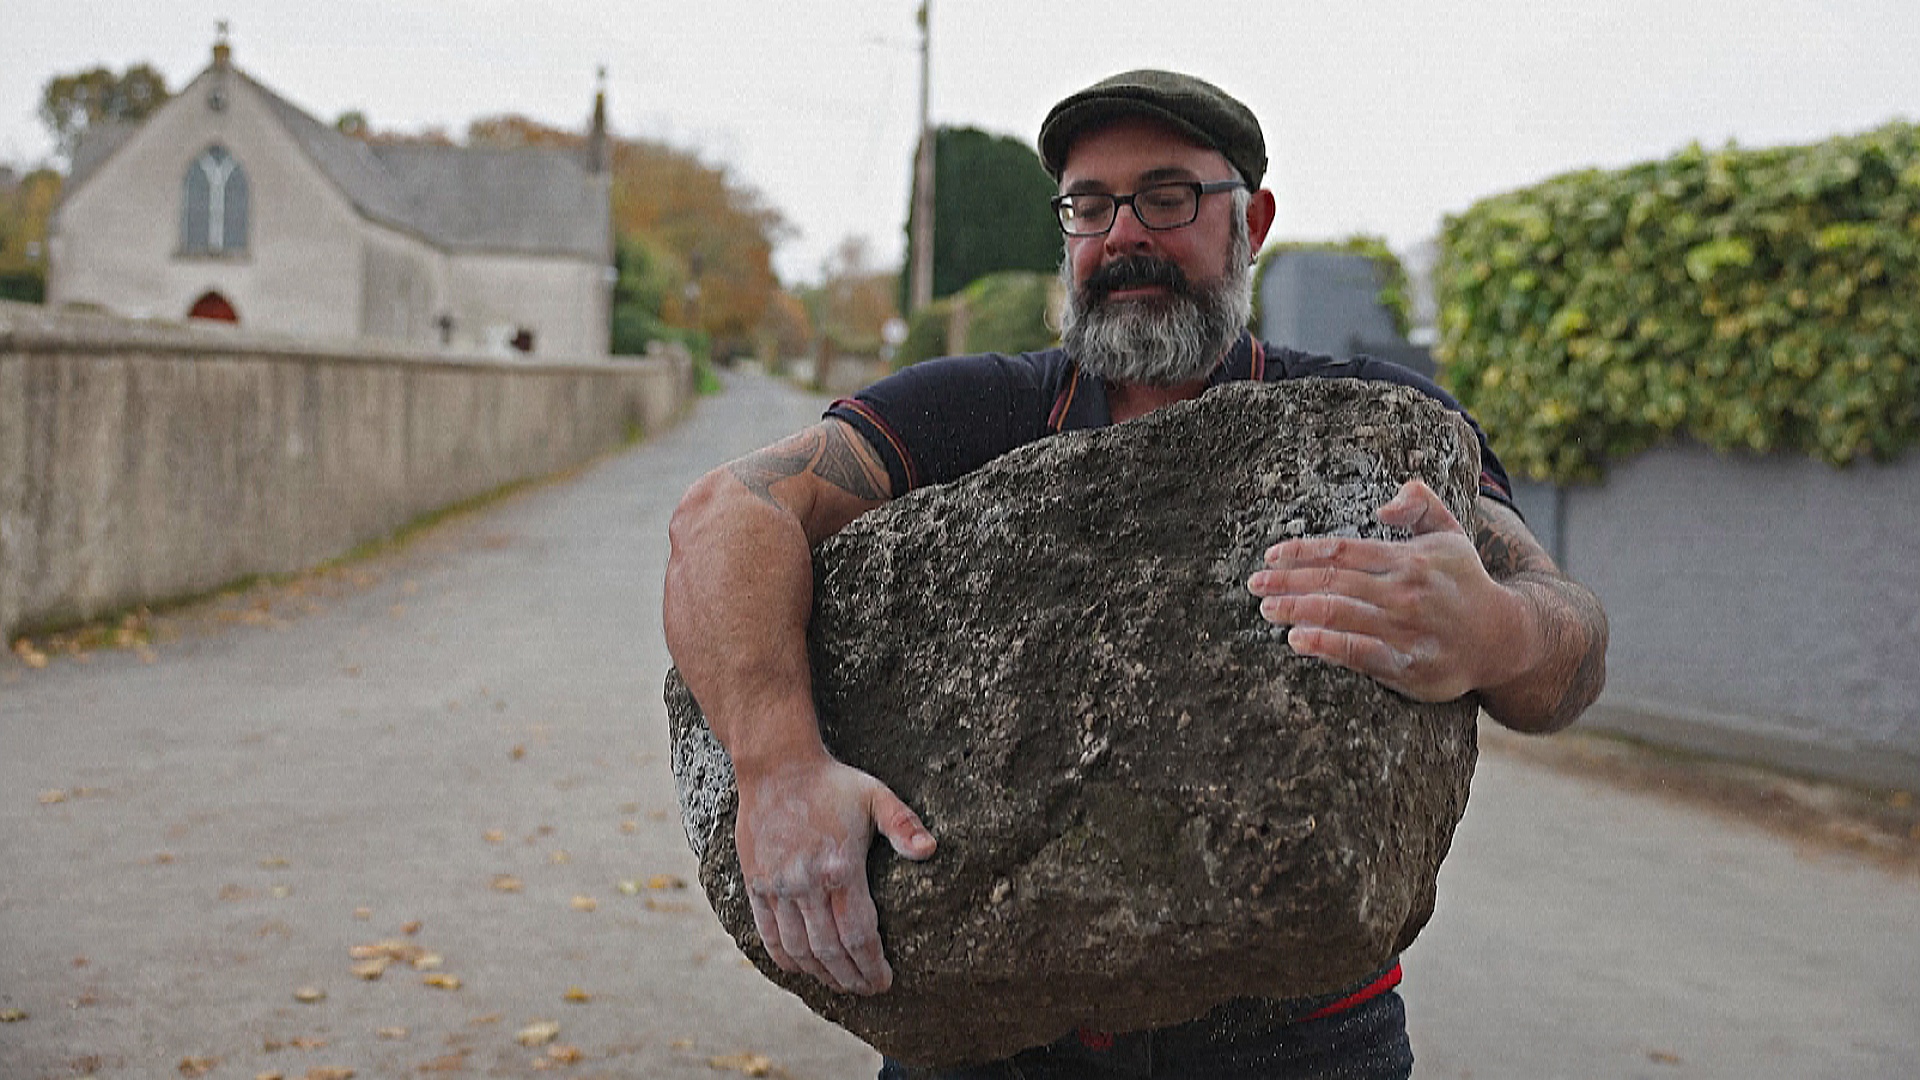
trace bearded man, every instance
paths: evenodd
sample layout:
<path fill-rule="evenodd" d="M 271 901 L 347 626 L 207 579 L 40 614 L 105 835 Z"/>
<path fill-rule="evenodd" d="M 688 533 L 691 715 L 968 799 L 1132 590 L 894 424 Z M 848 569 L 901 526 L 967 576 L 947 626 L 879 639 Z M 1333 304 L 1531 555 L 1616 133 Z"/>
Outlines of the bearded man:
<path fill-rule="evenodd" d="M 1267 163 L 1260 124 L 1242 104 L 1205 81 L 1169 72 L 1138 71 L 1112 77 L 1059 102 L 1038 138 L 1042 161 L 1061 187 L 1053 202 L 1065 237 L 1063 347 L 1036 353 L 945 358 L 916 365 L 832 406 L 822 422 L 706 475 L 688 493 L 673 517 L 664 609 L 667 643 L 682 676 L 732 760 L 739 794 L 735 843 L 759 933 L 773 961 L 845 993 L 880 994 L 892 983 L 865 874 L 866 851 L 876 829 L 906 859 L 931 857 L 936 840 L 911 809 L 877 779 L 834 760 L 822 744 L 812 701 L 806 637 L 811 600 L 811 549 L 855 518 L 921 485 L 948 482 L 1021 445 L 1062 432 L 1124 422 L 1227 381 L 1349 376 L 1409 384 L 1458 410 L 1444 391 L 1406 369 L 1365 359 L 1338 361 L 1265 344 L 1248 335 L 1251 261 L 1275 218 L 1275 197 L 1259 186 Z M 1606 617 L 1591 593 L 1561 575 L 1512 507 L 1507 478 L 1483 437 L 1479 536 L 1470 537 L 1425 483 L 1410 481 L 1376 516 L 1413 533 L 1410 540 L 1302 539 L 1275 544 L 1247 585 L 1294 651 L 1352 668 L 1420 701 L 1447 701 L 1472 693 L 1495 720 L 1523 732 L 1565 727 L 1597 696 L 1604 678 Z M 1064 1033 L 1061 1041 L 946 1077 L 1407 1077 L 1412 1062 L 1395 964 L 1326 1001 L 1238 999 L 1191 1023 L 1144 1033 Z M 909 1075 L 890 1061 L 881 1077 Z"/>

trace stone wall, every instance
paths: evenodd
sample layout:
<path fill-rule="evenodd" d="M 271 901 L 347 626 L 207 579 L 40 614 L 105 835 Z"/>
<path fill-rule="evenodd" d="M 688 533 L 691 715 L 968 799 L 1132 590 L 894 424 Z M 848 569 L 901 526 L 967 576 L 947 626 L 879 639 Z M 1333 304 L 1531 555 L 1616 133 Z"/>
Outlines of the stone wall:
<path fill-rule="evenodd" d="M 684 358 L 543 363 L 347 352 L 246 334 L 226 327 L 164 326 L 0 303 L 0 635 L 96 617 L 139 604 L 201 594 L 248 576 L 299 570 L 388 534 L 416 517 L 511 484 L 564 470 L 620 445 L 636 430 L 654 431 L 673 422 L 692 398 L 692 367 Z"/>
<path fill-rule="evenodd" d="M 1563 489 L 1529 486 L 1520 491 L 1522 510 L 1568 572 L 1597 591 L 1610 615 L 1612 634 L 1607 691 L 1582 724 L 1624 732 L 1649 741 L 1880 786 L 1920 790 L 1920 502 L 1920 454 L 1839 469 L 1793 455 L 1721 454 L 1696 446 L 1678 444 L 1612 466 L 1604 483 Z"/>

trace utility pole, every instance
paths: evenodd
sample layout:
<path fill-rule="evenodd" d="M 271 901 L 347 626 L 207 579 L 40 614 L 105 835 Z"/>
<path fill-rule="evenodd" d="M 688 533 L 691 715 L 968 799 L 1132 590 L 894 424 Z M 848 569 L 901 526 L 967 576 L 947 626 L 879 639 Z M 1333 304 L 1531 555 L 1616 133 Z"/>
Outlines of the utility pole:
<path fill-rule="evenodd" d="M 912 240 L 913 256 L 909 274 L 909 314 L 929 304 L 932 300 L 934 188 L 934 135 L 929 118 L 930 0 L 922 0 L 918 10 L 918 23 L 921 33 L 921 63 L 919 112 L 920 132 L 915 161 L 912 215 Z"/>

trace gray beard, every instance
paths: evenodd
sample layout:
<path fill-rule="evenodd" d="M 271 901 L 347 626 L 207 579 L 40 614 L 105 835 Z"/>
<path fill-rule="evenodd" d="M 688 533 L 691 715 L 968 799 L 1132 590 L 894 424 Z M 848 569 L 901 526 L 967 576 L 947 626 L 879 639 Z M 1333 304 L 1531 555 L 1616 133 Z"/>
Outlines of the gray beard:
<path fill-rule="evenodd" d="M 1250 242 L 1238 229 L 1226 272 L 1215 282 L 1190 286 L 1169 296 L 1140 301 L 1095 300 L 1073 284 L 1070 267 L 1063 262 L 1060 276 L 1067 299 L 1062 318 L 1062 341 L 1073 360 L 1088 375 L 1112 381 L 1166 387 L 1204 378 L 1244 333 L 1252 317 Z"/>

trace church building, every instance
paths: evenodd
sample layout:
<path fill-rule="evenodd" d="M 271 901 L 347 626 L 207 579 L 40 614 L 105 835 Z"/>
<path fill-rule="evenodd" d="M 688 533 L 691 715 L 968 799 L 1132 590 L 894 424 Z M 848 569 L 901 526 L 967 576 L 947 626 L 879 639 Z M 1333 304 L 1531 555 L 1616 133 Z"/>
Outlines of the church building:
<path fill-rule="evenodd" d="M 48 307 L 84 307 L 136 318 L 223 320 L 268 333 L 309 340 L 468 354 L 525 355 L 564 360 L 606 357 L 614 269 L 604 92 L 598 98 L 585 150 L 370 143 L 347 136 L 291 104 L 235 66 L 223 35 L 206 70 L 144 122 L 90 129 L 75 152 L 70 179 L 49 227 Z"/>

